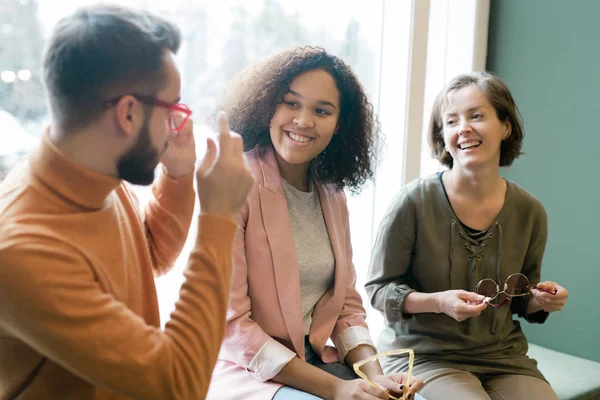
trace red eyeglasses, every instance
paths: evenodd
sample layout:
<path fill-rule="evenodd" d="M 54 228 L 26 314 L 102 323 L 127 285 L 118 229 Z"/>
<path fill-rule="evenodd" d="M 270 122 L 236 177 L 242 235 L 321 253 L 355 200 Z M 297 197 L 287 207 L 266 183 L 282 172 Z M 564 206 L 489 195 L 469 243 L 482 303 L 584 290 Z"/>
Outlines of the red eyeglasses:
<path fill-rule="evenodd" d="M 171 130 L 175 132 L 181 131 L 185 126 L 191 116 L 192 112 L 187 105 L 180 103 L 170 103 L 162 101 L 150 96 L 135 94 L 129 94 L 144 104 L 151 106 L 156 106 L 168 109 L 170 110 L 169 119 L 169 125 Z M 108 109 L 116 104 L 124 96 L 120 96 L 104 102 L 104 107 Z"/>
<path fill-rule="evenodd" d="M 494 280 L 487 278 L 480 281 L 476 287 L 475 292 L 486 297 L 486 300 L 489 306 L 496 308 L 508 303 L 514 297 L 521 297 L 531 295 L 530 290 L 535 289 L 540 290 L 555 295 L 558 289 L 554 288 L 551 290 L 541 289 L 534 285 L 530 285 L 528 278 L 524 275 L 520 273 L 516 273 L 509 276 L 506 280 L 504 286 L 504 290 L 500 291 L 499 285 Z"/>

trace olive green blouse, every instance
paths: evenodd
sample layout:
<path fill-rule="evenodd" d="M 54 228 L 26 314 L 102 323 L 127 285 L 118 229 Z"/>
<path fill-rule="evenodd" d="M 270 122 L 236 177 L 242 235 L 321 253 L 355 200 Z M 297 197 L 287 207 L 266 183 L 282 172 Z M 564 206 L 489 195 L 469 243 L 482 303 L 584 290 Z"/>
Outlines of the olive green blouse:
<path fill-rule="evenodd" d="M 379 339 L 378 347 L 381 352 L 401 348 L 412 348 L 415 352 L 414 374 L 442 367 L 458 368 L 477 373 L 513 373 L 530 375 L 543 378 L 535 361 L 526 356 L 528 345 L 518 321 L 513 319 L 514 313 L 530 322 L 544 323 L 549 314 L 542 311 L 527 316 L 527 306 L 531 296 L 515 298 L 508 304 L 496 309 L 489 307 L 479 316 L 459 322 L 445 314 L 428 313 L 410 314 L 403 312 L 403 302 L 407 295 L 414 291 L 430 293 L 456 289 L 474 291 L 478 281 L 484 278 L 492 278 L 502 288 L 507 277 L 518 272 L 527 276 L 532 285 L 540 281 L 541 265 L 547 238 L 547 215 L 540 201 L 515 183 L 508 181 L 505 202 L 496 220 L 482 238 L 474 240 L 457 218 L 447 198 L 441 181 L 436 174 L 408 184 L 398 193 L 384 217 L 375 244 L 367 282 L 365 286 L 373 307 L 383 313 L 387 324 Z M 390 358 L 382 361 L 386 373 L 406 370 L 407 358 Z"/>

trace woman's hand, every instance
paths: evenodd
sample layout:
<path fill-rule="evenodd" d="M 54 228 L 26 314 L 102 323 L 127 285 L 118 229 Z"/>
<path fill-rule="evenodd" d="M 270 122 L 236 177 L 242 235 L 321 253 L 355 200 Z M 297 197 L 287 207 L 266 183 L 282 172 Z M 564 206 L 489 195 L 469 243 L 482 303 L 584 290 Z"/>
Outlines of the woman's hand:
<path fill-rule="evenodd" d="M 484 301 L 485 297 L 476 293 L 462 290 L 450 290 L 436 293 L 438 308 L 438 312 L 446 314 L 459 322 L 461 322 L 471 317 L 479 316 L 482 311 L 486 309 L 487 305 Z"/>
<path fill-rule="evenodd" d="M 387 390 L 375 387 L 366 381 L 361 379 L 347 380 L 342 380 L 340 379 L 336 387 L 332 398 L 327 400 L 371 400 L 382 399 L 389 400 L 389 394 Z"/>
<path fill-rule="evenodd" d="M 543 310 L 547 312 L 553 312 L 562 310 L 567 300 L 568 290 L 554 282 L 540 282 L 531 290 L 533 297 L 530 302 L 531 303 L 530 307 Z"/>
<path fill-rule="evenodd" d="M 410 399 L 414 398 L 414 394 L 423 387 L 423 382 L 417 379 L 412 378 L 409 386 L 405 385 L 407 378 L 407 373 L 394 373 L 396 374 L 385 375 L 381 375 L 373 378 L 372 381 L 384 387 L 394 396 L 400 398 L 405 392 L 408 394 L 407 398 Z"/>

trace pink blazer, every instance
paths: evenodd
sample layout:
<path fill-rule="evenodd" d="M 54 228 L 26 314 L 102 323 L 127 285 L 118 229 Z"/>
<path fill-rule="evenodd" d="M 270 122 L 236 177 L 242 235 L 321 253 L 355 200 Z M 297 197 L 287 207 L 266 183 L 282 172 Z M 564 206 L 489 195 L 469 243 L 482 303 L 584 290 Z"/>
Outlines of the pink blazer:
<path fill-rule="evenodd" d="M 233 256 L 234 271 L 227 320 L 226 332 L 207 398 L 217 400 L 239 399 L 252 400 L 270 399 L 281 385 L 271 381 L 267 381 L 250 368 L 250 363 L 271 337 L 294 352 L 301 358 L 305 359 L 303 322 L 301 312 L 299 269 L 285 195 L 282 186 L 282 180 L 273 149 L 269 147 L 248 152 L 247 157 L 256 182 L 238 219 L 239 227 L 234 241 Z M 337 345 L 338 335 L 348 327 L 366 327 L 365 313 L 360 296 L 355 288 L 356 274 L 353 266 L 347 206 L 344 193 L 316 182 L 323 212 L 335 258 L 335 283 L 316 305 L 309 335 L 310 342 L 316 353 L 326 362 L 342 361 L 336 348 L 325 344 L 330 337 Z"/>

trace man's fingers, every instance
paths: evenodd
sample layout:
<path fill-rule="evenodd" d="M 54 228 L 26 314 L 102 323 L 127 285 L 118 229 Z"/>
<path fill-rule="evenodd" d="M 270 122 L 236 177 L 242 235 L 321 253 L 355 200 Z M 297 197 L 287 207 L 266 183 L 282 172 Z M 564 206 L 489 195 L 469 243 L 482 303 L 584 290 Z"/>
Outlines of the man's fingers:
<path fill-rule="evenodd" d="M 217 155 L 217 150 L 216 145 L 213 139 L 207 137 L 207 146 L 206 153 L 197 171 L 197 176 L 204 176 L 214 163 Z"/>
<path fill-rule="evenodd" d="M 233 155 L 237 157 L 242 157 L 244 149 L 242 137 L 238 134 L 234 132 L 231 132 L 231 147 L 232 155 Z"/>
<path fill-rule="evenodd" d="M 185 138 L 193 137 L 193 131 L 194 133 L 193 126 L 193 121 L 192 119 L 188 119 L 185 126 L 179 133 L 179 135 L 183 136 Z"/>
<path fill-rule="evenodd" d="M 221 111 L 218 115 L 219 134 L 218 136 L 220 151 L 223 153 L 229 153 L 231 150 L 231 136 L 229 124 L 225 112 Z"/>

